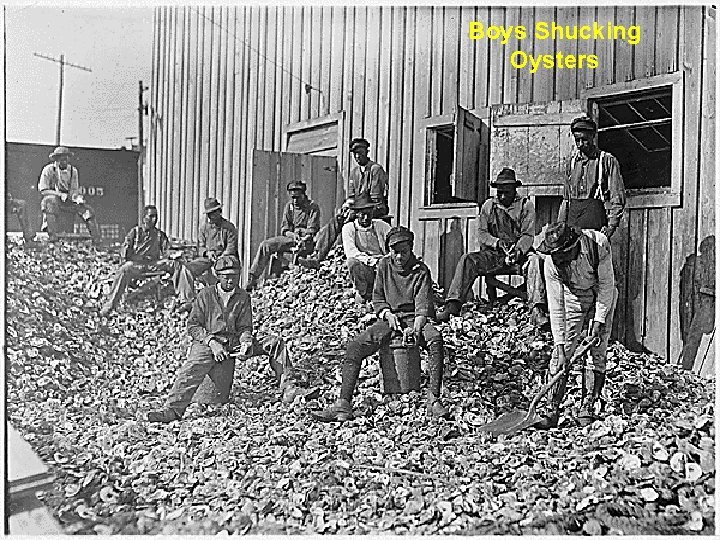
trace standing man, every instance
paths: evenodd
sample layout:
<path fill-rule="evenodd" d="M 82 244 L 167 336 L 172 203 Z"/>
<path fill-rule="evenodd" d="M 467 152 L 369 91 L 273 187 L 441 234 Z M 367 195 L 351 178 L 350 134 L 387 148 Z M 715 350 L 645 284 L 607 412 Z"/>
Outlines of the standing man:
<path fill-rule="evenodd" d="M 193 340 L 187 359 L 178 372 L 165 408 L 148 413 L 148 421 L 167 423 L 181 418 L 205 376 L 209 375 L 221 395 L 229 395 L 233 378 L 221 378 L 216 366 L 223 362 L 234 362 L 234 356 L 247 357 L 267 354 L 285 403 L 292 402 L 295 395 L 294 384 L 291 379 L 292 367 L 284 342 L 274 336 L 261 341 L 252 336 L 253 325 L 251 300 L 247 292 L 238 287 L 240 278 L 240 262 L 236 256 L 222 256 L 217 259 L 214 268 L 219 281 L 216 286 L 205 287 L 195 299 L 188 321 L 188 333 Z"/>
<path fill-rule="evenodd" d="M 46 165 L 41 172 L 38 188 L 42 196 L 41 207 L 43 214 L 43 230 L 47 230 L 50 242 L 57 242 L 57 215 L 61 212 L 71 213 L 80 215 L 85 222 L 95 245 L 99 245 L 101 241 L 101 234 L 95 218 L 94 210 L 84 202 L 84 198 L 79 194 L 79 180 L 77 168 L 68 163 L 69 157 L 75 155 L 63 146 L 59 146 L 49 156 L 53 163 Z"/>
<path fill-rule="evenodd" d="M 167 272 L 172 274 L 176 292 L 180 297 L 181 302 L 190 301 L 188 290 L 181 288 L 180 275 L 183 268 L 179 261 L 171 261 L 166 259 L 169 248 L 169 241 L 167 235 L 156 227 L 158 216 L 157 208 L 153 205 L 147 205 L 144 209 L 144 217 L 141 225 L 135 226 L 127 235 L 120 253 L 125 262 L 117 270 L 109 297 L 100 311 L 100 316 L 106 317 L 115 309 L 131 280 L 142 276 L 148 272 Z"/>
<path fill-rule="evenodd" d="M 496 272 L 509 265 L 522 264 L 524 270 L 529 302 L 536 325 L 541 326 L 547 323 L 547 317 L 542 309 L 545 304 L 545 292 L 542 277 L 539 257 L 530 253 L 533 246 L 535 227 L 535 213 L 532 201 L 517 194 L 517 187 L 521 185 L 513 169 L 505 168 L 498 174 L 497 180 L 490 185 L 498 190 L 496 196 L 485 201 L 481 208 L 479 218 L 479 241 L 481 245 L 479 251 L 468 253 L 462 256 L 457 265 L 453 279 L 449 288 L 445 307 L 438 315 L 438 321 L 447 322 L 452 317 L 460 314 L 462 305 L 475 280 L 480 276 Z"/>
<path fill-rule="evenodd" d="M 300 256 L 313 252 L 313 238 L 319 229 L 320 210 L 318 205 L 307 197 L 305 183 L 301 181 L 292 181 L 287 186 L 291 199 L 286 205 L 281 226 L 281 235 L 269 238 L 261 243 L 249 272 L 246 287 L 246 291 L 250 292 L 256 287 L 258 279 L 267 266 L 273 253 L 281 253 L 290 251 L 296 246 Z"/>
<path fill-rule="evenodd" d="M 597 127 L 594 121 L 588 117 L 575 118 L 571 124 L 571 130 L 577 149 L 573 154 L 567 165 L 567 178 L 564 190 L 564 195 L 558 215 L 558 221 L 565 221 L 570 225 L 585 229 L 600 230 L 609 240 L 621 221 L 626 203 L 624 185 L 618 160 L 611 154 L 601 150 L 596 146 Z"/>
<path fill-rule="evenodd" d="M 363 359 L 371 355 L 390 342 L 393 332 L 413 333 L 417 343 L 425 344 L 428 350 L 429 384 L 427 392 L 427 412 L 436 417 L 444 417 L 449 413 L 440 401 L 444 364 L 443 336 L 428 320 L 434 310 L 431 273 L 427 266 L 416 258 L 413 252 L 414 234 L 405 227 L 392 227 L 386 238 L 386 246 L 390 255 L 379 260 L 373 293 L 373 306 L 378 317 L 377 321 L 348 344 L 342 368 L 342 382 L 340 397 L 334 405 L 314 415 L 319 421 L 345 421 L 353 418 L 352 399 Z"/>
<path fill-rule="evenodd" d="M 368 156 L 369 142 L 363 138 L 354 138 L 350 145 L 350 150 L 357 165 L 351 171 L 349 177 L 348 195 L 345 202 L 333 218 L 317 234 L 314 258 L 302 259 L 298 262 L 304 266 L 311 268 L 319 268 L 319 263 L 325 259 L 335 243 L 344 224 L 353 220 L 355 216 L 350 207 L 361 194 L 366 195 L 374 204 L 372 218 L 377 219 L 387 216 L 389 212 L 388 199 L 388 183 L 387 174 L 381 165 L 371 160 Z"/>
<path fill-rule="evenodd" d="M 372 218 L 376 204 L 365 194 L 361 194 L 354 202 L 350 208 L 357 216 L 355 220 L 345 224 L 342 229 L 343 248 L 346 256 L 349 273 L 356 290 L 358 301 L 370 301 L 372 297 L 376 268 L 380 260 L 386 253 L 385 241 L 391 226 L 382 220 Z"/>
<path fill-rule="evenodd" d="M 545 263 L 544 268 L 554 348 L 549 370 L 552 377 L 563 369 L 565 373 L 554 389 L 548 414 L 536 427 L 546 429 L 558 426 L 559 408 L 563 399 L 571 366 L 568 361 L 573 355 L 586 319 L 592 321 L 588 335 L 596 340 L 596 345 L 590 348 L 590 357 L 584 372 L 586 395 L 577 420 L 582 425 L 587 425 L 595 419 L 595 404 L 600 396 L 605 380 L 607 349 L 618 294 L 615 284 L 610 243 L 601 232 L 592 230 L 581 230 L 561 222 L 547 226 L 545 239 L 538 249 L 544 255 Z"/>
<path fill-rule="evenodd" d="M 236 227 L 229 221 L 222 216 L 222 205 L 216 198 L 206 198 L 204 202 L 206 221 L 200 228 L 198 242 L 198 257 L 184 265 L 184 269 L 180 274 L 180 284 L 183 289 L 188 291 L 190 299 L 182 304 L 179 309 L 180 312 L 189 312 L 192 307 L 192 300 L 195 296 L 195 279 L 210 270 L 218 257 L 227 255 L 238 256 L 238 236 Z"/>

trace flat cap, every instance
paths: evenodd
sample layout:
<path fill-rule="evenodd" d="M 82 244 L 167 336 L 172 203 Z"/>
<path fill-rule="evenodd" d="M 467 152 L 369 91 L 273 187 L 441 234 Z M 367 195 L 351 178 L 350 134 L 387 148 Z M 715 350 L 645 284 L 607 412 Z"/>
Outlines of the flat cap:
<path fill-rule="evenodd" d="M 413 242 L 414 240 L 414 233 L 407 228 L 403 226 L 396 226 L 391 228 L 386 237 L 386 249 L 396 244 L 404 241 Z"/>
<path fill-rule="evenodd" d="M 595 122 L 590 118 L 586 116 L 576 118 L 572 121 L 571 126 L 571 132 L 584 131 L 589 131 L 594 132 L 597 130 L 597 126 Z"/>
<path fill-rule="evenodd" d="M 214 268 L 216 273 L 240 273 L 241 269 L 241 265 L 239 259 L 234 256 L 224 255 L 219 257 L 215 263 Z"/>
<path fill-rule="evenodd" d="M 350 151 L 354 151 L 355 149 L 363 147 L 365 148 L 369 148 L 370 144 L 366 139 L 362 138 L 353 138 L 350 144 Z"/>
<path fill-rule="evenodd" d="M 305 192 L 307 187 L 305 183 L 302 181 L 296 181 L 298 180 L 290 182 L 287 184 L 287 191 L 301 191 Z"/>

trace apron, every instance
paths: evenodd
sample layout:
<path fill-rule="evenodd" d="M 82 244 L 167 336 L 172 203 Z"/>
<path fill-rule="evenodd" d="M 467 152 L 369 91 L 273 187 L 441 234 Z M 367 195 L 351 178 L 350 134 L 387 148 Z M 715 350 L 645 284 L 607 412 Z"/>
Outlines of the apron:
<path fill-rule="evenodd" d="M 570 198 L 567 203 L 567 224 L 584 229 L 600 230 L 607 225 L 607 214 L 603 200 L 592 195 L 594 192 L 602 198 L 601 179 L 601 172 L 600 167 L 602 160 L 603 152 L 600 152 L 600 156 L 597 161 L 596 182 L 590 192 L 592 197 L 585 199 L 574 199 Z M 570 190 L 568 186 L 568 194 Z"/>

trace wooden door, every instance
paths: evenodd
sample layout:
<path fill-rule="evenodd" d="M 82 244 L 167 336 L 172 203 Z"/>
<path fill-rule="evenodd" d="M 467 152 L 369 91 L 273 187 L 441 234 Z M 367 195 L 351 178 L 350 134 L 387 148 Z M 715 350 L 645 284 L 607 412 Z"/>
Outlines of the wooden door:
<path fill-rule="evenodd" d="M 300 180 L 306 183 L 308 197 L 319 205 L 321 226 L 334 216 L 335 208 L 343 202 L 337 200 L 339 179 L 338 175 L 337 158 L 294 153 L 253 150 L 253 172 L 249 207 L 250 217 L 250 230 L 246 232 L 248 240 L 245 245 L 248 246 L 243 255 L 246 262 L 243 266 L 245 274 L 261 242 L 265 239 L 279 234 L 284 209 L 289 199 L 286 187 L 290 181 Z"/>

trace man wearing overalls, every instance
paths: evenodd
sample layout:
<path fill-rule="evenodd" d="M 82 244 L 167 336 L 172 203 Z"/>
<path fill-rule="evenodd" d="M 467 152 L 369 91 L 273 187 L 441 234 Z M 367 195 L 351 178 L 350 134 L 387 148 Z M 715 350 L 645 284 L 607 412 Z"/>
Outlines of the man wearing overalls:
<path fill-rule="evenodd" d="M 540 258 L 531 252 L 533 246 L 535 227 L 535 211 L 532 201 L 517 194 L 517 187 L 522 184 L 516 177 L 514 169 L 504 168 L 498 175 L 497 180 L 490 185 L 497 190 L 497 195 L 485 201 L 480 209 L 478 238 L 481 249 L 463 255 L 457 265 L 454 276 L 448 291 L 446 305 L 436 318 L 442 322 L 448 322 L 452 316 L 459 315 L 465 298 L 477 277 L 494 273 L 511 264 L 521 264 L 526 278 L 528 301 L 532 309 L 536 324 L 541 326 L 547 323 L 547 317 L 541 310 L 545 303 L 545 295 L 544 284 L 541 273 Z"/>
<path fill-rule="evenodd" d="M 84 202 L 79 190 L 78 169 L 68 163 L 68 158 L 74 154 L 65 147 L 60 145 L 49 156 L 53 163 L 46 165 L 41 172 L 38 188 L 42 196 L 41 207 L 43 214 L 43 227 L 48 233 L 49 241 L 53 242 L 57 240 L 58 225 L 57 216 L 60 212 L 78 214 L 86 223 L 94 244 L 98 245 L 101 241 L 101 234 L 95 218 L 94 210 Z"/>
<path fill-rule="evenodd" d="M 594 121 L 588 117 L 575 118 L 571 124 L 571 131 L 574 138 L 577 150 L 572 156 L 567 165 L 567 179 L 564 190 L 564 194 L 558 216 L 558 222 L 565 222 L 569 225 L 583 229 L 599 230 L 610 240 L 621 221 L 626 202 L 624 185 L 618 160 L 611 154 L 601 150 L 596 146 L 597 127 Z"/>

